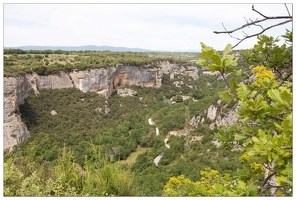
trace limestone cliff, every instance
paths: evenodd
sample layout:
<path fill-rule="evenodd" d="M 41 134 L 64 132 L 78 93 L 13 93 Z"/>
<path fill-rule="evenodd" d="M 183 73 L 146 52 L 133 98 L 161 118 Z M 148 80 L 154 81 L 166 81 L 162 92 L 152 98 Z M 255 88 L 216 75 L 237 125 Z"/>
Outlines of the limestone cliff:
<path fill-rule="evenodd" d="M 119 88 L 126 85 L 136 85 L 150 87 L 158 87 L 162 83 L 158 79 L 163 78 L 158 74 L 160 70 L 155 67 L 151 68 L 149 65 L 140 67 L 135 67 L 119 65 L 114 67 L 95 69 L 85 71 L 73 72 L 69 74 L 76 88 L 78 88 L 84 92 L 89 91 L 93 91 L 99 94 L 106 95 L 108 96 L 114 92 Z"/>
<path fill-rule="evenodd" d="M 54 89 L 67 88 L 74 87 L 71 78 L 68 74 L 61 72 L 57 75 L 41 76 L 35 75 L 36 79 L 37 89 L 49 88 Z"/>
<path fill-rule="evenodd" d="M 4 78 L 4 98 L 3 96 L 4 103 L 3 112 L 3 116 L 4 130 L 3 128 L 4 149 L 9 148 L 13 146 L 18 144 L 28 138 L 30 135 L 25 124 L 21 120 L 18 110 L 18 106 L 23 103 L 25 98 L 29 96 L 32 86 L 30 82 L 26 76 L 22 77 L 16 77 Z"/>
<path fill-rule="evenodd" d="M 21 120 L 18 110 L 20 104 L 24 103 L 24 99 L 33 94 L 37 95 L 40 89 L 47 88 L 57 89 L 75 87 L 83 91 L 83 92 L 92 91 L 108 96 L 122 87 L 126 85 L 135 85 L 147 87 L 161 87 L 163 74 L 169 74 L 167 73 L 188 75 L 196 79 L 198 78 L 198 71 L 196 67 L 185 67 L 167 62 L 157 62 L 159 63 L 149 64 L 138 67 L 119 65 L 112 67 L 79 71 L 74 71 L 70 73 L 65 73 L 61 72 L 56 75 L 42 76 L 35 74 L 28 74 L 21 77 L 4 77 L 4 149 L 10 149 L 31 136 L 25 124 Z"/>

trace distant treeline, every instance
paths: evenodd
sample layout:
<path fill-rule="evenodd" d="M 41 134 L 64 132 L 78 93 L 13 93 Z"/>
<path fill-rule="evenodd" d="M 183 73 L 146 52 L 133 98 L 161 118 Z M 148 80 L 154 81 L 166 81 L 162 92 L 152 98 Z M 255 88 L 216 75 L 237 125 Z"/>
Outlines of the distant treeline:
<path fill-rule="evenodd" d="M 61 49 L 55 50 L 48 49 L 46 50 L 28 50 L 16 49 L 11 48 L 7 49 L 4 49 L 4 54 L 8 54 L 6 55 L 13 54 L 69 54 L 71 52 L 83 53 L 84 52 L 96 52 L 98 51 L 92 50 L 77 50 L 73 51 L 59 50 Z M 108 50 L 104 52 L 110 52 Z"/>

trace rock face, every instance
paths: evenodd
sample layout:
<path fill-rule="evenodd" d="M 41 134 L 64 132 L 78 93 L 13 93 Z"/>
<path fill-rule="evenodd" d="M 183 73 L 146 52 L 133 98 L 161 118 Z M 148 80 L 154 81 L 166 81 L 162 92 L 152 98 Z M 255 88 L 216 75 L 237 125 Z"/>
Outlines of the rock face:
<path fill-rule="evenodd" d="M 208 108 L 206 114 L 207 114 L 207 118 L 211 120 L 212 122 L 209 127 L 213 130 L 215 127 L 219 127 L 223 126 L 232 125 L 237 122 L 238 122 L 238 118 L 237 111 L 238 107 L 237 107 L 230 109 L 226 109 L 226 107 L 220 107 L 221 101 L 222 100 L 218 100 L 217 103 L 217 105 L 213 105 L 213 104 Z M 192 116 L 194 117 L 190 120 L 189 125 L 196 128 L 201 124 L 203 124 L 205 120 L 203 117 L 199 116 Z"/>
<path fill-rule="evenodd" d="M 4 149 L 9 148 L 13 146 L 18 144 L 28 138 L 29 138 L 30 134 L 25 124 L 21 120 L 20 116 L 18 114 L 18 106 L 23 103 L 25 98 L 29 96 L 32 88 L 30 82 L 26 76 L 23 78 L 15 77 L 4 78 L 4 99 L 3 120 L 4 129 L 3 133 L 4 145 Z"/>
<path fill-rule="evenodd" d="M 208 118 L 211 120 L 214 120 L 216 118 L 217 114 L 217 107 L 216 107 L 213 105 L 212 105 L 208 108 L 207 117 Z"/>
<path fill-rule="evenodd" d="M 198 78 L 198 69 L 195 67 L 187 67 L 187 68 L 166 62 L 159 62 L 152 65 L 146 65 L 138 67 L 119 65 L 112 67 L 80 71 L 76 71 L 69 73 L 60 72 L 58 75 L 40 76 L 36 74 L 28 74 L 21 77 L 4 77 L 4 149 L 10 149 L 31 136 L 25 124 L 21 121 L 21 117 L 18 113 L 19 105 L 24 103 L 24 99 L 33 94 L 37 95 L 40 89 L 47 88 L 55 89 L 75 87 L 85 92 L 89 91 L 93 91 L 103 95 L 109 96 L 120 88 L 126 85 L 134 85 L 148 87 L 161 87 L 163 74 L 186 74 L 196 79 Z M 108 112 L 108 108 L 105 108 L 105 112 Z"/>
<path fill-rule="evenodd" d="M 72 80 L 71 82 L 71 78 L 68 74 L 61 72 L 61 73 L 57 75 L 41 76 L 35 75 L 36 79 L 37 87 L 37 89 L 49 88 L 53 89 L 68 88 L 73 87 Z"/>
<path fill-rule="evenodd" d="M 198 77 L 198 72 L 197 68 L 193 66 L 189 66 L 185 67 L 181 66 L 181 67 L 176 64 L 172 64 L 168 62 L 160 62 L 159 65 L 160 66 L 162 70 L 161 71 L 162 73 L 167 74 L 171 73 L 171 76 L 169 77 L 173 78 L 174 76 L 174 74 L 182 74 L 187 75 L 191 77 L 195 80 L 196 80 L 200 77 Z"/>
<path fill-rule="evenodd" d="M 221 115 L 218 115 L 216 120 L 215 122 L 216 126 L 220 126 L 231 125 L 237 122 L 238 120 L 238 116 L 236 111 L 235 111 L 237 108 L 235 110 L 231 110 L 227 113 L 226 114 L 226 115 L 222 117 Z"/>
<path fill-rule="evenodd" d="M 92 69 L 87 71 L 83 71 L 75 72 L 70 73 L 71 79 L 73 80 L 75 87 L 85 92 L 88 91 L 93 91 L 99 94 L 106 95 L 108 96 L 117 90 L 117 89 L 126 85 L 135 85 L 149 87 L 160 87 L 161 81 L 157 80 L 163 78 L 158 74 L 160 69 L 154 68 L 149 67 L 151 66 L 135 67 L 127 66 L 119 65 L 121 66 L 107 68 L 107 69 L 103 68 L 99 69 Z"/>
<path fill-rule="evenodd" d="M 215 126 L 219 127 L 223 126 L 232 125 L 237 122 L 238 122 L 238 118 L 237 111 L 238 107 L 233 108 L 231 109 L 227 109 L 225 113 L 225 111 L 223 112 L 223 107 L 222 107 L 219 109 L 216 107 L 212 105 L 211 104 L 212 110 L 215 110 L 215 116 L 214 113 L 210 119 L 214 122 L 211 124 L 210 125 L 210 129 L 214 130 Z M 210 107 L 209 110 L 211 110 Z M 209 117 L 209 112 L 208 115 Z M 225 106 L 224 108 L 225 110 Z"/>
<path fill-rule="evenodd" d="M 203 124 L 204 122 L 204 118 L 200 116 L 192 116 L 194 117 L 190 120 L 189 125 L 196 128 L 200 125 L 198 124 Z"/>

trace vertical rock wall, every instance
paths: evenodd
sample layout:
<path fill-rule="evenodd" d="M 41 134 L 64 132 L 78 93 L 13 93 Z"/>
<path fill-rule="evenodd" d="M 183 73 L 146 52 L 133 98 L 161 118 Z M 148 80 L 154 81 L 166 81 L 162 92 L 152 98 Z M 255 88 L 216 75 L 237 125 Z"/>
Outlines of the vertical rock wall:
<path fill-rule="evenodd" d="M 25 124 L 21 120 L 18 110 L 18 106 L 23 103 L 25 98 L 29 96 L 32 88 L 30 81 L 26 76 L 22 77 L 16 77 L 4 78 L 4 94 L 3 101 L 4 99 L 3 112 L 3 125 L 4 125 L 3 129 L 4 149 L 9 148 L 13 146 L 18 144 L 28 138 L 29 138 L 30 134 Z"/>

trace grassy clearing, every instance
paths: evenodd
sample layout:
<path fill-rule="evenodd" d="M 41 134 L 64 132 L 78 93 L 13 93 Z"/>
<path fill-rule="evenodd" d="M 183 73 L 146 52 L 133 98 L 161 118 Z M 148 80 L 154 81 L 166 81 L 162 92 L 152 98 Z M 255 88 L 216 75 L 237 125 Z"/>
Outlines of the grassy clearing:
<path fill-rule="evenodd" d="M 151 148 L 143 147 L 142 147 L 138 145 L 135 152 L 131 153 L 129 157 L 125 160 L 118 161 L 123 164 L 133 165 L 131 164 L 135 163 L 136 159 L 138 156 L 139 155 L 149 150 Z"/>

